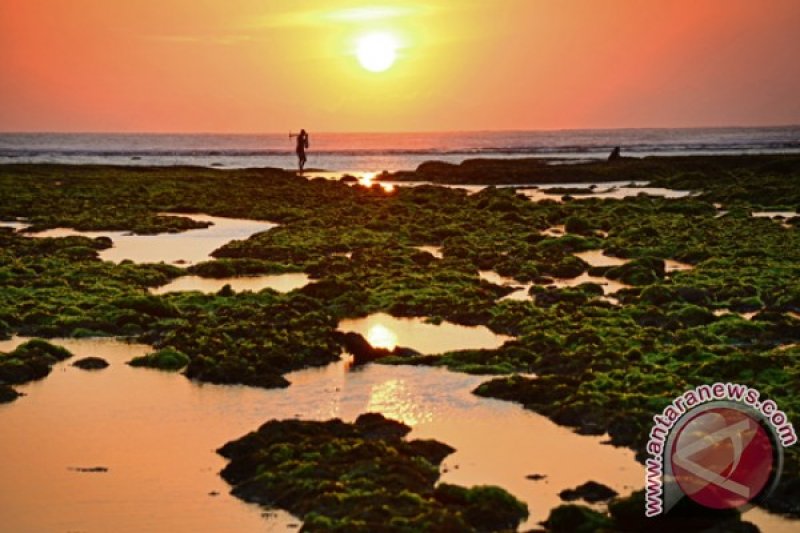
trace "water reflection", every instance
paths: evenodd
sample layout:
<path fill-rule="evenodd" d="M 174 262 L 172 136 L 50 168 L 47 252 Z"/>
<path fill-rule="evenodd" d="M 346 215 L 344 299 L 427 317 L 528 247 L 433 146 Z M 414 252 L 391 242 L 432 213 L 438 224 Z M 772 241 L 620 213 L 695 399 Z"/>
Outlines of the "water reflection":
<path fill-rule="evenodd" d="M 560 288 L 575 287 L 584 283 L 594 283 L 602 287 L 605 299 L 615 304 L 619 302 L 607 296 L 615 293 L 621 289 L 630 287 L 631 286 L 605 277 L 593 276 L 587 273 L 584 273 L 574 278 L 554 278 L 545 286 L 552 286 Z M 501 300 L 515 300 L 520 301 L 531 300 L 532 296 L 528 293 L 534 283 L 521 283 L 513 278 L 501 276 L 497 272 L 488 270 L 489 271 L 479 271 L 479 276 L 483 279 L 497 285 L 519 287 L 515 291 L 501 298 Z M 607 257 L 601 256 L 604 260 Z M 615 258 L 607 258 L 614 260 Z"/>
<path fill-rule="evenodd" d="M 554 279 L 551 285 L 561 288 L 566 287 L 575 287 L 584 283 L 594 283 L 601 286 L 605 295 L 613 294 L 622 289 L 630 287 L 629 285 L 603 277 L 593 276 L 587 273 L 584 273 L 575 278 L 565 279 L 558 278 Z"/>
<path fill-rule="evenodd" d="M 664 259 L 665 267 L 665 272 L 670 273 L 670 272 L 685 271 L 692 270 L 694 267 L 694 265 L 677 261 L 672 259 Z"/>
<path fill-rule="evenodd" d="M 228 494 L 229 487 L 217 474 L 226 462 L 213 451 L 220 445 L 255 428 L 270 418 L 328 419 L 336 416 L 348 421 L 371 409 L 413 425 L 410 438 L 436 438 L 458 450 L 444 461 L 442 481 L 464 485 L 499 484 L 528 504 L 532 515 L 522 529 L 535 527 L 559 501 L 558 492 L 593 479 L 626 494 L 642 485 L 643 470 L 630 451 L 601 444 L 605 437 L 581 436 L 513 403 L 477 397 L 470 392 L 487 378 L 428 367 L 368 365 L 349 373 L 347 361 L 287 374 L 291 388 L 274 390 L 192 383 L 180 375 L 130 367 L 123 362 L 152 350 L 148 346 L 109 339 L 54 340 L 79 356 L 100 355 L 112 364 L 101 373 L 87 373 L 61 362 L 45 380 L 18 387 L 26 396 L 0 407 L 0 426 L 6 429 L 0 444 L 0 499 L 4 531 L 172 531 L 177 532 L 212 531 L 231 532 L 296 530 L 299 521 L 282 511 L 263 518 L 259 507 L 242 503 Z M 753 510 L 745 518 L 770 523 L 769 531 L 791 531 L 793 522 Z M 69 467 L 107 466 L 107 473 L 78 473 Z M 8 351 L 26 339 L 0 342 L 0 351 Z M 525 478 L 534 472 L 548 476 L 540 482 Z M 448 336 L 460 336 L 459 331 L 446 328 Z M 401 343 L 414 345 L 400 334 Z"/>
<path fill-rule="evenodd" d="M 103 236 L 111 238 L 114 244 L 112 248 L 100 252 L 101 259 L 116 262 L 128 259 L 136 263 L 154 263 L 161 262 L 188 265 L 212 259 L 210 253 L 232 240 L 245 239 L 256 233 L 268 230 L 278 225 L 269 222 L 221 217 L 199 214 L 164 213 L 164 215 L 187 217 L 197 221 L 205 221 L 214 223 L 209 228 L 193 229 L 178 233 L 165 233 L 153 235 L 136 235 L 120 231 L 79 231 L 67 228 L 57 228 L 27 235 L 34 238 L 53 237 L 61 237 L 78 235 L 94 238 Z"/>
<path fill-rule="evenodd" d="M 198 291 L 209 294 L 217 292 L 226 285 L 230 285 L 235 292 L 249 291 L 256 292 L 268 288 L 284 293 L 303 287 L 310 282 L 309 275 L 302 273 L 285 273 L 287 274 L 263 275 L 243 277 L 217 278 L 204 278 L 197 276 L 184 276 L 177 278 L 165 285 L 151 289 L 152 294 L 163 294 L 171 292 Z"/>
<path fill-rule="evenodd" d="M 429 253 L 438 259 L 443 259 L 443 254 L 441 246 L 432 246 L 427 245 L 423 246 L 415 246 L 414 248 L 421 251 Z"/>
<path fill-rule="evenodd" d="M 750 214 L 754 217 L 767 218 L 792 218 L 798 216 L 798 213 L 795 211 L 755 211 Z"/>
<path fill-rule="evenodd" d="M 626 264 L 629 260 L 627 259 L 604 255 L 603 250 L 590 250 L 578 253 L 573 254 L 578 257 L 593 267 L 603 267 L 618 266 Z"/>
<path fill-rule="evenodd" d="M 17 232 L 30 226 L 27 223 L 22 221 L 17 220 L 15 221 L 0 221 L 0 227 L 14 228 Z"/>
<path fill-rule="evenodd" d="M 395 190 L 396 186 L 414 186 L 418 183 L 409 183 L 386 181 L 381 181 L 377 179 L 379 173 L 374 171 L 364 171 L 354 170 L 352 171 L 316 171 L 309 173 L 308 177 L 315 178 L 322 178 L 332 180 L 341 180 L 348 177 L 355 178 L 355 180 L 349 180 L 344 182 L 352 185 L 357 184 L 367 187 L 371 187 L 377 184 L 387 192 L 391 192 Z"/>
<path fill-rule="evenodd" d="M 524 301 L 532 300 L 529 290 L 533 283 L 522 283 L 513 278 L 502 276 L 496 272 L 491 270 L 483 270 L 478 272 L 480 278 L 496 285 L 515 287 L 514 291 L 500 298 L 501 301 L 505 300 Z"/>
<path fill-rule="evenodd" d="M 382 324 L 374 324 L 369 329 L 366 335 L 366 338 L 370 345 L 376 348 L 383 348 L 389 350 L 393 350 L 397 345 L 397 335 L 385 326 Z"/>
<path fill-rule="evenodd" d="M 564 225 L 556 225 L 541 231 L 542 235 L 550 237 L 556 237 L 556 238 L 564 236 L 566 234 L 566 230 Z"/>
<path fill-rule="evenodd" d="M 205 386 L 200 387 L 178 375 L 129 367 L 124 362 L 153 350 L 149 346 L 108 339 L 55 340 L 79 357 L 102 356 L 111 366 L 99 373 L 88 373 L 71 366 L 70 360 L 57 364 L 50 375 L 43 380 L 15 388 L 27 395 L 0 407 L 0 427 L 4 428 L 0 446 L 0 510 L 3 531 L 107 531 L 124 532 L 159 531 L 191 532 L 198 531 L 260 531 L 265 525 L 259 509 L 245 504 L 228 495 L 229 487 L 217 474 L 225 462 L 212 451 L 231 438 L 255 428 L 270 416 L 251 405 L 240 410 L 235 404 L 247 405 L 251 395 L 241 388 Z M 69 469 L 98 466 L 109 468 L 106 473 L 84 473 Z M 0 343 L 0 351 L 8 351 L 25 340 L 18 338 Z M 286 523 L 297 522 L 284 514 L 280 517 Z"/>
<path fill-rule="evenodd" d="M 384 413 L 384 415 L 413 427 L 423 423 L 430 423 L 433 419 L 433 411 L 426 410 L 424 406 L 420 406 L 413 396 L 414 391 L 410 390 L 406 380 L 398 379 L 390 379 L 373 386 L 370 393 L 367 407 L 368 411 Z"/>
<path fill-rule="evenodd" d="M 721 308 L 713 311 L 713 314 L 718 317 L 731 316 L 738 316 L 746 320 L 751 320 L 759 311 L 745 312 L 736 312 L 731 310 L 727 308 Z"/>
<path fill-rule="evenodd" d="M 578 198 L 588 197 L 593 198 L 606 198 L 621 199 L 642 194 L 667 198 L 681 198 L 691 195 L 691 191 L 677 190 L 658 187 L 647 187 L 648 181 L 620 181 L 616 182 L 578 183 L 544 184 L 539 185 L 535 188 L 519 188 L 518 192 L 526 196 L 532 201 L 552 200 L 561 203 L 564 192 L 550 192 L 551 189 L 577 189 L 568 195 Z"/>
<path fill-rule="evenodd" d="M 426 354 L 435 354 L 465 349 L 497 348 L 512 337 L 496 334 L 484 326 L 470 327 L 455 324 L 445 321 L 437 325 L 426 322 L 424 318 L 397 318 L 384 313 L 376 313 L 363 318 L 342 320 L 337 328 L 341 331 L 351 331 L 361 334 L 375 347 L 393 348 L 397 346 L 409 347 Z"/>

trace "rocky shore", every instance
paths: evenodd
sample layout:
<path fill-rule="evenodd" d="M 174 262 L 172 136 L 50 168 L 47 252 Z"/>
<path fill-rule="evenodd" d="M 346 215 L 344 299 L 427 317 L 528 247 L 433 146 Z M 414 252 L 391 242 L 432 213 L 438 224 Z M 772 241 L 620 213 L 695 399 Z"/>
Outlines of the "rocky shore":
<path fill-rule="evenodd" d="M 341 320 L 378 312 L 486 327 L 514 338 L 495 350 L 459 350 L 442 354 L 388 353 L 376 357 L 381 363 L 440 365 L 459 371 L 499 375 L 476 389 L 476 394 L 519 403 L 581 433 L 610 435 L 611 443 L 641 452 L 653 417 L 678 394 L 696 385 L 722 380 L 751 384 L 779 405 L 793 422 L 800 420 L 800 241 L 797 215 L 775 220 L 751 215 L 762 210 L 795 212 L 800 206 L 800 159 L 793 155 L 684 158 L 652 158 L 580 165 L 548 165 L 538 161 L 482 161 L 459 165 L 431 164 L 392 179 L 449 183 L 573 183 L 577 181 L 645 180 L 656 186 L 694 191 L 693 196 L 669 199 L 644 194 L 623 199 L 584 198 L 533 202 L 513 188 L 486 188 L 472 195 L 461 189 L 426 185 L 392 190 L 300 177 L 275 169 L 216 170 L 193 168 L 144 168 L 25 165 L 0 165 L 0 220 L 27 222 L 26 232 L 0 227 L 0 337 L 18 334 L 40 337 L 122 335 L 155 345 L 157 353 L 138 364 L 183 372 L 191 380 L 272 388 L 289 386 L 288 371 L 336 362 L 348 344 L 336 328 Z M 28 233 L 55 227 L 147 233 L 179 231 L 199 226 L 194 220 L 164 212 L 249 218 L 280 223 L 278 227 L 217 249 L 213 260 L 189 268 L 191 274 L 210 276 L 306 271 L 313 283 L 284 295 L 275 291 L 150 294 L 146 292 L 188 272 L 173 264 L 110 263 L 99 260 L 97 252 L 114 244 L 106 237 L 31 238 Z M 37 353 L 0 355 L 0 399 L 16 397 L 10 385 L 44 377 L 57 356 Z M 800 453 L 788 447 L 781 486 L 764 507 L 799 517 Z M 528 300 L 503 299 L 516 289 L 480 278 L 484 270 L 530 285 Z M 593 266 L 575 254 L 596 250 L 625 263 L 607 267 Z M 605 295 L 603 279 L 623 283 L 622 290 Z M 601 281 L 562 286 L 557 280 L 580 280 L 586 274 Z M 420 249 L 423 245 L 440 247 L 441 258 Z M 681 271 L 666 268 L 671 260 L 686 265 Z M 553 226 L 565 226 L 562 235 L 547 231 Z"/>

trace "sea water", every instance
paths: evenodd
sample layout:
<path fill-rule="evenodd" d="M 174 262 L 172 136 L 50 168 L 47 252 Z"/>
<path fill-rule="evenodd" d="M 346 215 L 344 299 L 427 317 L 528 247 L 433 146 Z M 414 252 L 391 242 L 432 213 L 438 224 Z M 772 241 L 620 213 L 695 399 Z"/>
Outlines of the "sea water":
<path fill-rule="evenodd" d="M 576 160 L 605 158 L 615 146 L 621 146 L 623 156 L 780 153 L 800 153 L 800 126 L 748 128 L 634 129 L 472 132 L 380 133 L 335 133 L 315 132 L 312 124 L 304 124 L 311 134 L 307 167 L 337 171 L 347 170 L 378 171 L 410 170 L 426 160 L 457 162 L 476 157 L 498 157 L 502 158 L 541 157 Z M 0 133 L 0 163 L 55 163 L 171 166 L 178 165 L 230 168 L 263 167 L 295 168 L 294 141 L 287 132 L 265 134 L 129 134 L 95 133 Z"/>

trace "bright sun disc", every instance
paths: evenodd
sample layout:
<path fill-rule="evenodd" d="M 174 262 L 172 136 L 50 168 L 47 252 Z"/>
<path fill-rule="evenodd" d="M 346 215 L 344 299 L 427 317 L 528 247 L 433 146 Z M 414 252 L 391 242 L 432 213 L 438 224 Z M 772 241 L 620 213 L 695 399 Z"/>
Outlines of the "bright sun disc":
<path fill-rule="evenodd" d="M 389 34 L 383 33 L 374 33 L 361 37 L 358 41 L 356 53 L 359 63 L 367 70 L 374 72 L 383 72 L 393 65 L 396 59 L 398 44 L 395 38 Z"/>

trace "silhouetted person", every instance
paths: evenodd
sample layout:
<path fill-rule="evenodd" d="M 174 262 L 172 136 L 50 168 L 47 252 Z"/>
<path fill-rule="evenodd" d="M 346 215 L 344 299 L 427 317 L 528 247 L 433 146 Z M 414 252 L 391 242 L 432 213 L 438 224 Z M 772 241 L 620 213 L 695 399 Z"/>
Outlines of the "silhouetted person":
<path fill-rule="evenodd" d="M 309 146 L 308 136 L 307 132 L 303 129 L 301 129 L 300 133 L 296 135 L 290 133 L 289 137 L 297 137 L 296 149 L 296 153 L 298 157 L 299 170 L 302 172 L 306 161 L 306 156 L 305 151 Z"/>
<path fill-rule="evenodd" d="M 621 148 L 618 146 L 613 149 L 608 158 L 608 161 L 615 161 L 621 159 Z"/>

